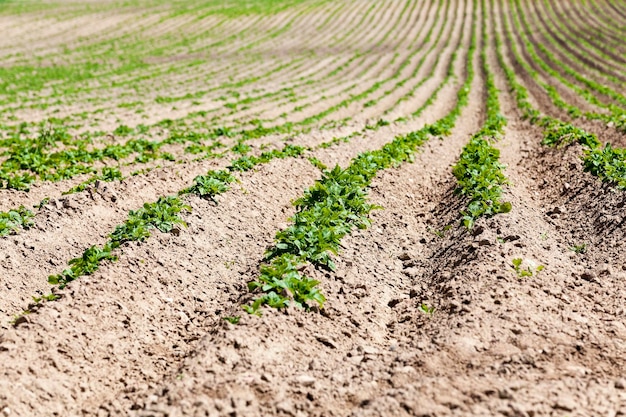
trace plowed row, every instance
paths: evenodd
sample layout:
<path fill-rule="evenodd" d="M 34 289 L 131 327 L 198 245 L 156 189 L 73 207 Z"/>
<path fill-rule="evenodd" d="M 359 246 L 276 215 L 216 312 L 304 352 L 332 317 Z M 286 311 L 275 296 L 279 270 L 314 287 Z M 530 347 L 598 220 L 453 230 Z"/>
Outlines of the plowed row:
<path fill-rule="evenodd" d="M 626 258 L 624 254 L 626 193 L 626 6 L 617 0 L 385 0 L 376 2 L 316 0 L 57 2 L 0 2 L 0 223 L 0 291 L 0 411 L 3 416 L 496 416 L 626 416 Z M 172 218 L 147 216 L 145 233 L 113 242 L 115 232 L 168 195 L 186 208 Z M 232 179 L 199 192 L 198 182 L 228 174 Z M 29 209 L 33 219 L 18 221 L 14 211 Z M 309 203 L 305 224 L 296 217 L 305 210 L 302 200 Z M 90 255 L 102 249 L 111 254 L 96 260 Z M 593 169 L 590 160 L 610 155 Z"/>

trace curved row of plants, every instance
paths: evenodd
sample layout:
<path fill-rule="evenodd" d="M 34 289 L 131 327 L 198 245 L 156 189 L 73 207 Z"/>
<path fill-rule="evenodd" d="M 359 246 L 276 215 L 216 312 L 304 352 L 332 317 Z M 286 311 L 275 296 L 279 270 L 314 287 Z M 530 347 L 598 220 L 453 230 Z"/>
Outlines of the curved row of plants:
<path fill-rule="evenodd" d="M 584 36 L 587 28 L 584 18 L 570 19 L 567 8 L 560 10 L 565 16 L 559 16 L 557 7 L 562 6 L 557 3 L 550 3 L 546 0 L 542 0 L 560 31 L 566 35 L 570 41 L 577 44 L 579 48 L 594 54 L 596 58 L 603 60 L 608 64 L 617 68 L 625 66 L 624 57 L 620 54 L 614 52 L 612 46 L 603 37 L 602 31 L 598 30 L 594 32 L 594 36 Z"/>
<path fill-rule="evenodd" d="M 546 18 L 540 13 L 528 15 L 529 20 L 535 16 L 536 26 L 550 45 L 550 48 L 555 51 L 575 65 L 580 72 L 591 71 L 596 79 L 599 78 L 610 81 L 616 86 L 623 85 L 626 77 L 621 78 L 611 70 L 606 68 L 600 63 L 585 51 L 577 48 L 571 43 L 569 43 L 567 38 L 557 30 L 552 19 Z M 590 27 L 589 30 L 595 31 L 597 27 Z M 560 63 L 562 59 L 557 59 L 556 64 Z"/>
<path fill-rule="evenodd" d="M 541 87 L 551 100 L 554 106 L 562 110 L 566 111 L 568 115 L 574 119 L 584 116 L 581 109 L 565 101 L 555 87 L 546 82 L 541 80 L 538 72 L 534 70 L 528 62 L 523 59 L 515 43 L 514 35 L 509 26 L 506 16 L 502 16 L 502 20 L 505 34 L 509 43 L 509 49 L 514 58 L 515 62 L 529 74 L 537 84 Z M 526 45 L 526 50 L 531 57 L 531 60 L 537 64 L 538 58 L 535 53 L 530 53 L 529 50 L 534 52 L 534 48 L 528 39 L 524 37 L 524 34 L 520 33 L 519 23 L 516 17 L 516 13 L 512 11 L 511 18 L 513 19 L 515 32 L 522 38 L 522 44 Z M 589 112 L 588 117 L 592 118 L 594 114 Z"/>
<path fill-rule="evenodd" d="M 267 263 L 262 266 L 258 278 L 248 283 L 249 290 L 259 295 L 249 304 L 243 306 L 249 314 L 261 314 L 261 307 L 265 305 L 275 308 L 283 308 L 292 305 L 309 308 L 315 305 L 322 307 L 326 299 L 317 286 L 321 283 L 302 274 L 303 266 L 310 264 L 319 268 L 334 270 L 331 254 L 337 254 L 341 239 L 354 228 L 364 228 L 370 225 L 368 213 L 377 207 L 367 202 L 367 189 L 371 181 L 379 171 L 412 160 L 414 152 L 430 137 L 450 134 L 463 107 L 467 105 L 470 89 L 474 75 L 472 63 L 476 46 L 475 20 L 473 20 L 471 40 L 467 56 L 467 75 L 458 92 L 455 106 L 447 115 L 433 124 L 411 133 L 399 136 L 379 150 L 365 152 L 354 158 L 349 166 L 343 169 L 338 166 L 324 171 L 322 178 L 306 191 L 302 197 L 294 202 L 297 212 L 291 219 L 292 225 L 276 234 L 274 246 L 267 251 L 265 259 Z"/>

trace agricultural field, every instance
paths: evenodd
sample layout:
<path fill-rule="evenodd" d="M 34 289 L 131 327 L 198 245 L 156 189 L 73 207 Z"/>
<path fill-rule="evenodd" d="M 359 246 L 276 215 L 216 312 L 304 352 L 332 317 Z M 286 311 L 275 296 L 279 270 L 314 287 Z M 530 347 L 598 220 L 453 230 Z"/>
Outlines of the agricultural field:
<path fill-rule="evenodd" d="M 626 416 L 626 3 L 622 0 L 101 0 L 0 0 L 0 416 L 326 416 Z"/>

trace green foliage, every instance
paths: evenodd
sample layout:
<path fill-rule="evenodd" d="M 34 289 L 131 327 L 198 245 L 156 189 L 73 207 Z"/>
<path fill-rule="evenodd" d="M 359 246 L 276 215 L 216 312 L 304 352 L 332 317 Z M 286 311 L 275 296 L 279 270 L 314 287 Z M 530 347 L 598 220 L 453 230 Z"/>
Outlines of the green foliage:
<path fill-rule="evenodd" d="M 581 243 L 583 244 L 575 245 L 569 248 L 572 251 L 578 254 L 583 254 L 587 252 L 587 246 L 589 246 L 585 243 Z"/>
<path fill-rule="evenodd" d="M 501 185 L 506 184 L 507 180 L 502 171 L 504 166 L 498 162 L 499 151 L 493 147 L 485 140 L 481 138 L 473 138 L 463 151 L 460 159 L 453 169 L 453 173 L 457 179 L 458 183 L 457 193 L 471 198 L 466 210 L 462 212 L 464 225 L 469 229 L 473 228 L 475 221 L 481 216 L 492 216 L 499 213 L 508 213 L 511 209 L 511 204 L 507 202 L 501 202 L 502 190 Z"/>
<path fill-rule="evenodd" d="M 542 264 L 536 267 L 530 261 L 526 267 L 522 266 L 523 262 L 523 258 L 516 258 L 512 260 L 512 265 L 514 270 L 519 278 L 530 277 L 537 274 L 546 268 Z"/>
<path fill-rule="evenodd" d="M 515 73 L 506 63 L 503 58 L 501 48 L 502 44 L 497 30 L 495 31 L 496 41 L 496 50 L 499 62 L 505 72 L 508 84 L 515 92 L 518 106 L 531 123 L 540 125 L 545 128 L 542 143 L 547 146 L 560 147 L 577 142 L 585 147 L 583 158 L 585 170 L 605 181 L 615 185 L 621 189 L 626 189 L 626 150 L 613 148 L 607 143 L 603 149 L 601 143 L 595 135 L 573 125 L 547 116 L 541 116 L 539 111 L 533 108 L 528 99 L 528 91 L 517 82 Z M 626 115 L 613 112 L 610 121 L 617 127 L 623 126 L 626 119 Z M 523 63 L 514 44 L 510 44 L 514 55 L 519 63 Z M 505 19 L 504 21 L 506 33 L 511 33 Z M 556 100 L 556 92 L 552 90 L 553 100 Z M 530 72 L 535 78 L 537 73 Z M 594 87 L 600 88 L 598 84 Z"/>
<path fill-rule="evenodd" d="M 435 307 L 429 307 L 427 304 L 423 303 L 417 308 L 420 310 L 420 311 L 428 315 L 430 315 L 434 314 L 435 310 L 436 310 Z"/>
<path fill-rule="evenodd" d="M 327 170 L 328 168 L 325 164 L 321 162 L 318 158 L 314 157 L 308 157 L 309 163 L 310 161 L 312 165 L 322 171 Z"/>
<path fill-rule="evenodd" d="M 28 229 L 34 225 L 33 218 L 34 214 L 23 206 L 21 206 L 16 210 L 10 210 L 7 212 L 0 212 L 0 236 L 7 236 L 10 234 L 17 233 L 21 229 Z"/>
<path fill-rule="evenodd" d="M 97 270 L 101 262 L 108 260 L 113 261 L 117 259 L 111 252 L 127 241 L 143 241 L 150 236 L 150 230 L 155 228 L 164 233 L 169 233 L 177 225 L 187 226 L 179 214 L 184 211 L 191 211 L 191 207 L 183 203 L 177 196 L 160 197 L 155 203 L 145 203 L 141 209 L 134 211 L 130 211 L 127 219 L 122 225 L 118 225 L 103 248 L 92 247 L 86 250 L 80 258 L 73 259 L 69 262 L 70 268 L 57 275 L 53 275 L 48 278 L 49 283 L 62 287 L 83 275 L 89 275 Z M 215 170 L 194 179 L 194 184 L 189 188 L 182 190 L 179 194 L 193 193 L 203 198 L 213 199 L 217 195 L 229 190 L 229 184 L 237 180 L 228 170 Z M 291 145 L 287 145 L 281 150 L 275 150 L 263 153 L 253 159 L 254 164 L 266 163 L 275 158 L 295 157 L 303 153 L 305 149 L 301 147 Z M 298 295 L 312 285 L 310 281 L 303 278 L 302 282 L 292 283 L 290 287 L 294 292 L 296 303 L 303 305 L 313 299 L 307 298 L 317 290 L 312 289 L 302 296 Z M 104 169 L 100 178 L 116 178 L 122 175 L 116 168 Z M 275 296 L 272 302 L 277 303 Z M 314 300 L 320 300 L 316 295 Z"/>
<path fill-rule="evenodd" d="M 544 145 L 554 147 L 562 147 L 577 142 L 584 146 L 591 148 L 595 148 L 601 146 L 600 142 L 594 134 L 585 131 L 568 123 L 565 123 L 555 119 L 547 119 L 542 123 L 547 124 L 547 127 L 544 131 L 544 137 L 541 143 Z"/>
<path fill-rule="evenodd" d="M 191 207 L 184 204 L 178 197 L 168 196 L 166 197 L 160 197 L 155 203 L 145 203 L 141 209 L 134 211 L 130 211 L 128 218 L 123 225 L 117 226 L 115 230 L 110 236 L 110 244 L 113 249 L 118 247 L 123 243 L 129 241 L 141 241 L 150 236 L 149 229 L 156 228 L 164 233 L 168 233 L 177 225 L 187 226 L 179 215 L 183 211 L 191 211 Z"/>
<path fill-rule="evenodd" d="M 241 317 L 239 316 L 226 316 L 228 317 L 223 317 L 224 320 L 234 325 L 237 325 L 239 322 Z"/>
<path fill-rule="evenodd" d="M 487 76 L 487 117 L 484 125 L 478 132 L 474 134 L 469 143 L 464 147 L 459 160 L 453 168 L 453 173 L 459 183 L 456 192 L 469 198 L 468 206 L 462 213 L 463 223 L 468 229 L 472 229 L 477 219 L 482 216 L 490 217 L 496 214 L 510 212 L 512 205 L 508 202 L 501 202 L 502 185 L 509 183 L 503 172 L 505 166 L 499 163 L 499 150 L 492 146 L 488 140 L 497 140 L 503 133 L 507 120 L 500 114 L 499 95 L 492 74 L 487 63 L 485 46 L 483 46 L 481 57 L 484 72 Z M 486 45 L 487 37 L 485 26 L 483 26 L 483 36 Z"/>
<path fill-rule="evenodd" d="M 584 162 L 585 170 L 597 176 L 602 180 L 610 183 L 618 187 L 619 189 L 626 190 L 626 148 L 613 148 L 608 142 L 604 148 L 598 147 L 584 150 Z"/>
<path fill-rule="evenodd" d="M 195 194 L 206 199 L 210 199 L 214 201 L 214 197 L 229 190 L 231 183 L 236 181 L 235 177 L 231 175 L 229 171 L 219 170 L 211 171 L 204 175 L 199 176 L 194 179 L 194 185 L 184 190 L 183 193 L 188 193 Z"/>
<path fill-rule="evenodd" d="M 150 236 L 150 229 L 156 228 L 165 233 L 169 232 L 177 225 L 187 225 L 178 214 L 183 211 L 188 211 L 192 209 L 176 197 L 168 197 L 161 197 L 154 203 L 147 203 L 140 209 L 136 211 L 130 211 L 129 216 L 123 225 L 119 225 L 111 235 L 109 241 L 101 248 L 93 246 L 83 252 L 81 257 L 73 259 L 69 261 L 70 268 L 65 270 L 61 274 L 49 276 L 48 282 L 53 285 L 58 285 L 62 288 L 72 281 L 82 276 L 91 274 L 97 270 L 102 262 L 107 260 L 114 261 L 118 259 L 111 252 L 125 242 L 132 241 L 142 241 Z"/>
<path fill-rule="evenodd" d="M 108 244 L 103 248 L 99 248 L 95 246 L 91 246 L 89 249 L 85 250 L 81 257 L 75 258 L 69 261 L 70 268 L 63 271 L 63 273 L 58 275 L 52 275 L 48 277 L 48 282 L 53 285 L 59 285 L 62 289 L 70 282 L 83 275 L 89 275 L 96 271 L 103 260 L 116 260 L 117 258 L 111 254 L 111 248 Z"/>

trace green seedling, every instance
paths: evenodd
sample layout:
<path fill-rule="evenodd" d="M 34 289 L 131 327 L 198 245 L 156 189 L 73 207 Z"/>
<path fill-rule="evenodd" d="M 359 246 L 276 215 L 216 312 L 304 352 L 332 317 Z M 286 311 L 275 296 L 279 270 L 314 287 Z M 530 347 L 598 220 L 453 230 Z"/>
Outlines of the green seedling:
<path fill-rule="evenodd" d="M 452 225 L 447 225 L 440 231 L 431 228 L 430 231 L 440 238 L 444 238 L 445 237 L 445 233 L 451 229 L 452 229 Z"/>
<path fill-rule="evenodd" d="M 524 268 L 522 267 L 523 259 L 521 258 L 516 258 L 512 260 L 512 265 L 518 277 L 522 278 L 525 277 L 530 277 L 537 274 L 546 268 L 542 265 L 535 267 L 531 262 Z"/>
<path fill-rule="evenodd" d="M 575 245 L 569 248 L 572 251 L 578 254 L 583 254 L 587 252 L 587 246 L 589 246 L 585 243 L 581 243 L 583 244 Z"/>
<path fill-rule="evenodd" d="M 28 229 L 34 225 L 34 214 L 23 206 L 21 206 L 16 210 L 10 210 L 7 212 L 0 212 L 0 236 L 6 236 L 17 233 L 21 229 Z"/>
<path fill-rule="evenodd" d="M 426 314 L 430 315 L 434 314 L 435 310 L 436 310 L 435 307 L 429 307 L 427 304 L 423 303 L 417 308 L 420 310 L 420 311 Z"/>
<path fill-rule="evenodd" d="M 241 317 L 239 316 L 226 316 L 228 317 L 223 317 L 223 321 L 224 320 L 234 325 L 237 325 L 239 322 Z"/>

